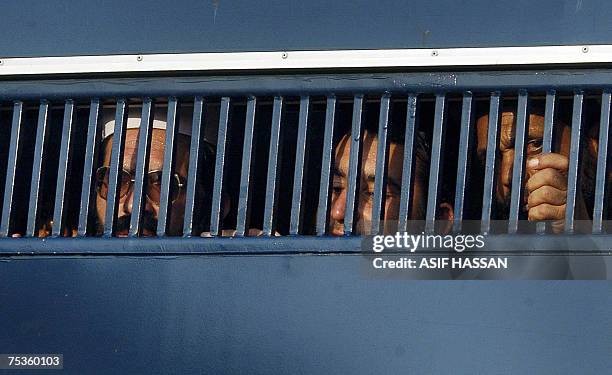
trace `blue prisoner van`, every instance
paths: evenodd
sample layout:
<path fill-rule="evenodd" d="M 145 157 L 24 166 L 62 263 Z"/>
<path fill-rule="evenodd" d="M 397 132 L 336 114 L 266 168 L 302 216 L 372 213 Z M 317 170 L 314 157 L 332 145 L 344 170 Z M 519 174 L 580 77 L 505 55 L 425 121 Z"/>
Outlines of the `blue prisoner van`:
<path fill-rule="evenodd" d="M 243 0 L 74 2 L 4 1 L 0 15 L 0 277 L 0 373 L 38 373 L 43 369 L 70 374 L 408 374 L 610 374 L 612 367 L 612 239 L 609 210 L 612 179 L 608 141 L 612 92 L 612 5 L 603 0 L 481 1 L 247 1 Z"/>

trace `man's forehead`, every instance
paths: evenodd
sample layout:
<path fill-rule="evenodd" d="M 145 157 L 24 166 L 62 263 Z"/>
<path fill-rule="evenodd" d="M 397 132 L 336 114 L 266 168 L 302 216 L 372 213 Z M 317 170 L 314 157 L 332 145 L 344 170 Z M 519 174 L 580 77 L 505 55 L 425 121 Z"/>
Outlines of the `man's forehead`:
<path fill-rule="evenodd" d="M 165 138 L 166 134 L 165 130 L 159 129 L 153 129 L 150 138 L 150 146 L 149 169 L 160 169 L 163 165 L 163 161 L 165 149 Z M 127 170 L 131 170 L 135 168 L 136 160 L 138 152 L 138 145 L 139 129 L 127 129 L 125 136 L 123 162 L 123 168 Z M 174 157 L 179 166 L 188 160 L 189 144 L 190 137 L 180 134 L 176 137 L 176 152 Z M 109 164 L 112 151 L 112 135 L 105 139 L 104 156 L 104 160 L 105 164 Z"/>
<path fill-rule="evenodd" d="M 364 130 L 361 141 L 361 173 L 363 178 L 367 178 L 376 174 L 376 164 L 378 144 L 378 136 Z M 344 175 L 347 175 L 350 156 L 351 133 L 347 133 L 341 140 L 336 147 L 335 154 L 335 166 L 338 172 Z M 403 167 L 403 145 L 389 142 L 387 170 L 389 176 L 395 177 L 399 173 L 400 175 Z"/>

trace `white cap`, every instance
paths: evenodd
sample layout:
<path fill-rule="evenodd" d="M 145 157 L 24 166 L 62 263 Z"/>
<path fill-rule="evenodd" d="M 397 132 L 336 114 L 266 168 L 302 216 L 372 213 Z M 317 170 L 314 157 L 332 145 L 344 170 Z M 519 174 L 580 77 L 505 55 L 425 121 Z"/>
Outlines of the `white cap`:
<path fill-rule="evenodd" d="M 178 132 L 180 134 L 191 136 L 192 128 L 192 115 L 191 111 L 179 109 L 177 118 Z M 115 121 L 115 110 L 109 110 L 111 109 L 103 111 L 102 117 L 102 121 L 104 125 L 102 132 L 102 139 L 105 139 L 114 133 Z M 126 129 L 136 129 L 140 128 L 141 122 L 142 106 L 130 106 L 128 110 Z M 159 129 L 166 130 L 167 126 L 167 107 L 155 107 L 153 123 L 153 129 Z"/>

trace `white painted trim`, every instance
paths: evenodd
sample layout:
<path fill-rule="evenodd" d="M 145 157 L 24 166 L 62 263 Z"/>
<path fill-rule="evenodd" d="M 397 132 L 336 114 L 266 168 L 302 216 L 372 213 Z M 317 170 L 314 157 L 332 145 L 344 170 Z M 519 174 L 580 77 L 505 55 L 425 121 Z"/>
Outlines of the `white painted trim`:
<path fill-rule="evenodd" d="M 510 65 L 612 63 L 612 45 L 576 45 L 570 46 L 513 47 L 477 48 L 360 50 L 307 51 L 215 53 L 124 55 L 17 58 L 0 58 L 0 76 L 16 75 L 92 73 L 147 72 L 175 72 L 179 71 L 258 70 L 356 68 L 411 67 L 487 66 Z"/>

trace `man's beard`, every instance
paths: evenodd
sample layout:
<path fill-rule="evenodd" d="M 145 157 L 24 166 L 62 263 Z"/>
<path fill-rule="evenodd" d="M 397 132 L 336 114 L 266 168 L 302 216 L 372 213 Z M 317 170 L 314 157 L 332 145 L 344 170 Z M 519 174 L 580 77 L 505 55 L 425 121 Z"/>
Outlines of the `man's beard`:
<path fill-rule="evenodd" d="M 142 233 L 149 232 L 156 233 L 158 221 L 155 217 L 152 212 L 144 211 L 142 215 L 140 229 Z M 115 233 L 129 233 L 129 231 L 131 220 L 131 215 L 125 215 L 116 219 L 115 228 Z M 96 232 L 98 236 L 104 233 L 104 225 L 99 219 L 96 224 Z"/>

